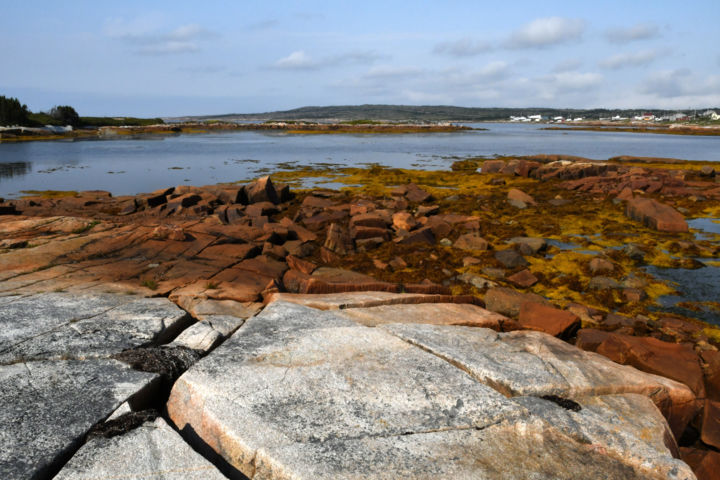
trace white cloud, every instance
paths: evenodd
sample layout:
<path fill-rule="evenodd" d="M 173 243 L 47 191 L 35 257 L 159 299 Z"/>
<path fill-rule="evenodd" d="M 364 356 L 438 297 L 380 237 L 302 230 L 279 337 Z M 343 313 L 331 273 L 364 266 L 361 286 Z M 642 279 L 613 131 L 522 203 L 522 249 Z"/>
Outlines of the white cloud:
<path fill-rule="evenodd" d="M 314 58 L 309 55 L 303 50 L 299 50 L 293 52 L 287 56 L 279 59 L 271 66 L 274 68 L 288 70 L 315 70 L 337 66 L 345 64 L 370 64 L 383 57 L 375 52 L 354 51 L 336 55 L 319 58 Z"/>
<path fill-rule="evenodd" d="M 475 56 L 489 52 L 494 47 L 488 42 L 473 40 L 469 38 L 464 38 L 454 41 L 443 42 L 436 45 L 433 51 L 438 54 L 443 54 L 458 57 L 466 57 Z"/>
<path fill-rule="evenodd" d="M 478 76 L 484 78 L 498 79 L 503 78 L 509 73 L 509 66 L 506 62 L 502 61 L 494 61 L 487 64 L 480 69 L 477 73 Z"/>
<path fill-rule="evenodd" d="M 606 31 L 605 36 L 609 42 L 623 44 L 631 42 L 653 38 L 659 36 L 659 30 L 658 26 L 650 23 L 642 23 L 629 27 L 623 27 L 610 29 Z"/>
<path fill-rule="evenodd" d="M 156 16 L 145 16 L 129 20 L 118 18 L 108 20 L 105 24 L 105 34 L 110 37 L 121 40 L 128 44 L 133 46 L 135 53 L 146 55 L 164 55 L 196 52 L 200 50 L 199 42 L 216 34 L 196 24 L 181 25 L 169 31 L 162 28 L 162 23 Z"/>
<path fill-rule="evenodd" d="M 678 69 L 674 70 L 655 72 L 649 75 L 640 86 L 640 92 L 646 94 L 667 98 L 706 96 L 711 95 L 720 96 L 720 75 L 703 76 L 695 75 L 690 70 L 684 69 Z"/>
<path fill-rule="evenodd" d="M 546 18 L 540 18 L 533 21 L 511 34 L 507 42 L 508 48 L 540 48 L 569 42 L 579 39 L 582 35 L 585 29 L 585 21 L 581 19 L 575 19 L 559 17 L 548 17 Z"/>
<path fill-rule="evenodd" d="M 603 60 L 599 63 L 601 67 L 609 69 L 619 69 L 627 67 L 634 67 L 647 65 L 654 61 L 659 56 L 659 52 L 655 50 L 647 50 L 633 53 L 626 53 L 614 55 Z"/>

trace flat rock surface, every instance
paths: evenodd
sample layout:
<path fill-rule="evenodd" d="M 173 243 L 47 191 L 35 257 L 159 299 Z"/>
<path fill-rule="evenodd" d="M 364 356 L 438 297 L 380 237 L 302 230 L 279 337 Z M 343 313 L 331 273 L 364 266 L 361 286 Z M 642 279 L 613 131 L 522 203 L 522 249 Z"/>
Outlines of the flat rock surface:
<path fill-rule="evenodd" d="M 226 478 L 208 461 L 195 451 L 162 419 L 159 418 L 153 422 L 147 422 L 136 429 L 124 435 L 111 438 L 95 437 L 83 446 L 54 478 L 58 480 L 114 480 L 119 478 L 130 480 L 152 479 L 157 480 L 218 480 Z"/>
<path fill-rule="evenodd" d="M 0 478 L 7 480 L 22 480 L 45 477 L 47 471 L 73 451 L 90 428 L 108 416 L 125 401 L 149 387 L 156 378 L 155 374 L 135 371 L 115 360 L 96 359 L 83 361 L 40 361 L 0 366 L 0 436 Z"/>
<path fill-rule="evenodd" d="M 51 359 L 79 359 L 108 356 L 126 349 L 133 348 L 153 342 L 163 342 L 169 340 L 189 324 L 190 320 L 184 311 L 165 298 L 144 298 L 131 295 L 48 293 L 17 297 L 13 300 L 0 305 L 0 364 L 8 364 L 20 361 Z"/>
<path fill-rule="evenodd" d="M 583 352 L 544 334 L 529 331 L 525 337 L 479 328 L 398 323 L 370 329 L 333 313 L 284 302 L 274 302 L 235 333 L 229 340 L 191 368 L 173 385 L 167 412 L 180 431 L 196 435 L 235 468 L 252 478 L 274 479 L 299 478 L 649 478 L 695 478 L 685 464 L 672 458 L 671 451 L 661 438 L 670 429 L 649 397 L 657 388 L 685 388 L 610 362 L 597 360 Z M 576 415 L 568 415 L 562 406 L 536 397 L 556 393 L 576 397 L 585 407 Z M 616 376 L 600 385 L 600 368 L 613 372 L 612 365 L 630 377 Z M 483 364 L 493 359 L 500 373 L 494 377 L 480 374 Z M 608 398 L 607 393 L 634 390 L 647 396 Z M 623 456 L 633 443 L 639 444 L 636 456 Z M 634 423 L 634 411 L 647 420 Z M 655 435 L 638 443 L 636 436 Z M 563 377 L 581 374 L 579 381 Z M 614 423 L 602 423 L 602 417 L 611 418 Z M 585 375 L 582 362 L 590 363 Z"/>
<path fill-rule="evenodd" d="M 445 325 L 460 325 L 490 328 L 494 330 L 502 330 L 503 324 L 510 320 L 502 315 L 488 311 L 478 306 L 467 304 L 427 303 L 411 305 L 385 305 L 363 308 L 353 308 L 340 310 L 337 314 L 367 326 L 373 326 L 389 323 L 421 323 Z"/>

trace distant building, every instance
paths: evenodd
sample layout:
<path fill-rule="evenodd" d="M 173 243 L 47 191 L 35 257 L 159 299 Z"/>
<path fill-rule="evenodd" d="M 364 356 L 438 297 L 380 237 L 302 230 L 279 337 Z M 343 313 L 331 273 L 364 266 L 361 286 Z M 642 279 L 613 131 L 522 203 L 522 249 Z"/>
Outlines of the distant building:
<path fill-rule="evenodd" d="M 557 117 L 553 117 L 553 121 L 556 122 L 563 122 L 564 120 L 565 119 L 561 116 L 555 116 Z"/>
<path fill-rule="evenodd" d="M 542 116 L 540 115 L 531 115 L 527 117 L 529 121 L 533 121 L 538 122 L 542 120 Z"/>
<path fill-rule="evenodd" d="M 615 121 L 621 121 L 628 120 L 628 117 L 623 117 L 619 115 L 617 115 L 610 118 L 612 119 L 610 120 Z"/>

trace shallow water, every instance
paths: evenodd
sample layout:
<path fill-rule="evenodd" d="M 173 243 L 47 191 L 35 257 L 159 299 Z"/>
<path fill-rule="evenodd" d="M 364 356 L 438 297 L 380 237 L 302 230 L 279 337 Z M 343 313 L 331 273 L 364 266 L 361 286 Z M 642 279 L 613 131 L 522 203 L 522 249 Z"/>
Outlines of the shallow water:
<path fill-rule="evenodd" d="M 23 190 L 107 190 L 116 195 L 141 193 L 179 184 L 199 185 L 247 180 L 272 171 L 304 165 L 325 166 L 360 166 L 374 163 L 400 168 L 448 169 L 454 160 L 471 156 L 522 155 L 548 153 L 574 155 L 600 159 L 623 155 L 674 157 L 688 159 L 720 161 L 720 137 L 695 137 L 672 135 L 540 130 L 544 125 L 510 124 L 470 124 L 489 130 L 446 133 L 394 135 L 309 135 L 272 132 L 229 132 L 208 134 L 161 136 L 146 136 L 140 139 L 61 141 L 0 144 L 0 197 L 14 198 Z"/>

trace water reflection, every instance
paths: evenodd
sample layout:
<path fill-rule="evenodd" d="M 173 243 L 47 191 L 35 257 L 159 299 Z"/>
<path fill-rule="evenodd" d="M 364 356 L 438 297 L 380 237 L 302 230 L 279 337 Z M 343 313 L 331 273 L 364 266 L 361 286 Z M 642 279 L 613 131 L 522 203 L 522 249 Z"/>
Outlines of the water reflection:
<path fill-rule="evenodd" d="M 32 164 L 29 162 L 11 162 L 7 163 L 0 163 L 0 178 L 5 178 L 20 177 L 32 172 Z"/>

